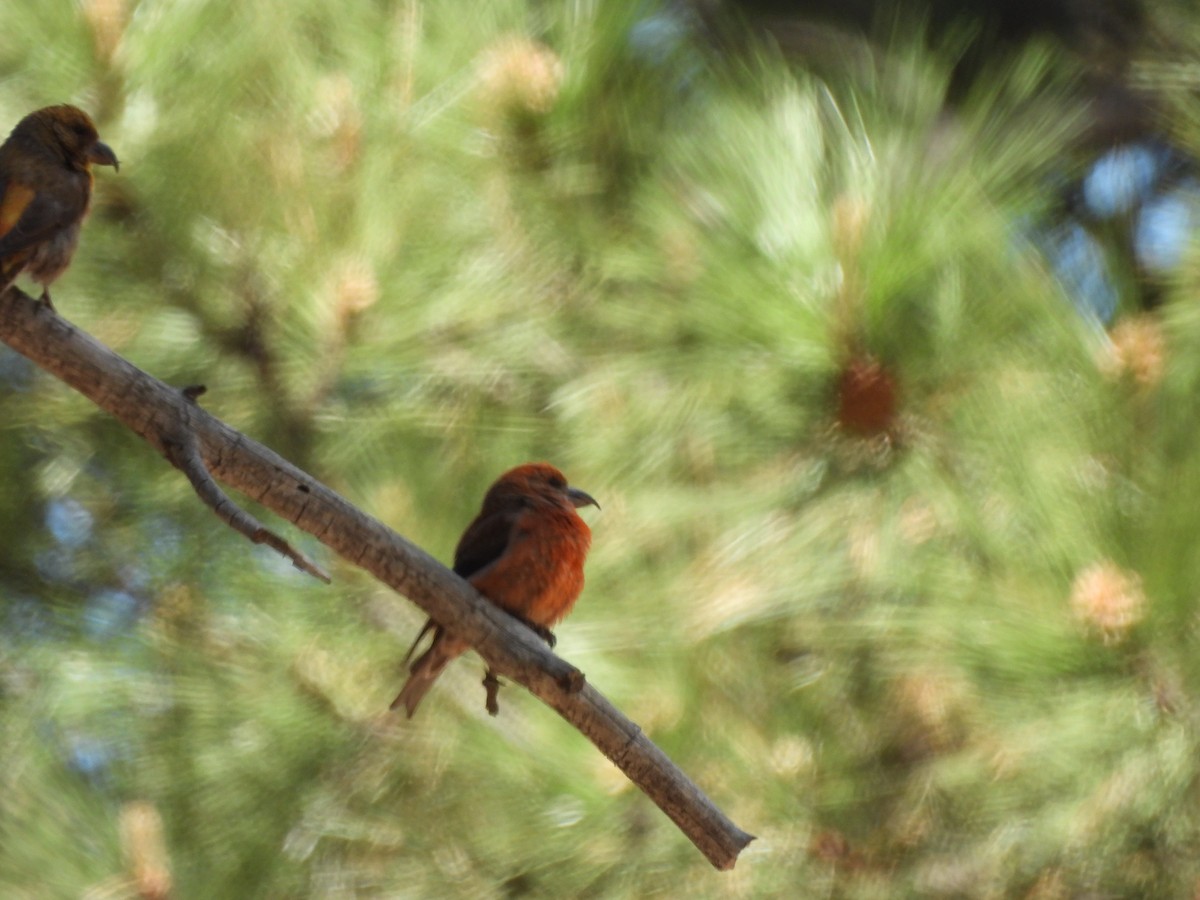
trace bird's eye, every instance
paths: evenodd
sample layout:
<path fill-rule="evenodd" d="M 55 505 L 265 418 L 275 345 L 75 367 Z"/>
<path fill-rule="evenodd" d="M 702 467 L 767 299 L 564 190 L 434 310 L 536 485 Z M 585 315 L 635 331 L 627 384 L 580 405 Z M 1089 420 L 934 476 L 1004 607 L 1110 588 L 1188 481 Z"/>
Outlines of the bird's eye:
<path fill-rule="evenodd" d="M 558 475 L 552 475 L 548 480 L 548 484 L 553 488 L 557 490 L 565 490 L 567 486 L 565 479 Z"/>

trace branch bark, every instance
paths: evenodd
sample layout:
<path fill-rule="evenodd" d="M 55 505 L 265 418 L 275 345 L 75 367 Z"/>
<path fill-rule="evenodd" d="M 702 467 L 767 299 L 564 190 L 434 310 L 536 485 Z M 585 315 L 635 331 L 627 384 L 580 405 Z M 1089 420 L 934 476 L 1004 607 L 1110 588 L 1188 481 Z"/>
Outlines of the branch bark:
<path fill-rule="evenodd" d="M 183 389 L 181 393 L 186 401 L 182 410 L 182 417 L 172 435 L 160 435 L 164 456 L 187 477 L 199 497 L 227 525 L 256 544 L 265 544 L 292 561 L 297 568 L 328 584 L 332 580 L 322 569 L 282 538 L 261 525 L 253 516 L 236 506 L 217 485 L 206 467 L 198 449 L 191 421 L 192 410 L 190 406 L 204 390 L 201 385 Z"/>
<path fill-rule="evenodd" d="M 93 401 L 178 466 L 180 423 L 188 423 L 189 441 L 210 476 L 248 496 L 310 534 L 351 563 L 362 568 L 421 607 L 429 615 L 470 642 L 494 672 L 521 684 L 576 728 L 653 800 L 718 869 L 730 869 L 753 836 L 739 829 L 635 725 L 584 680 L 580 672 L 546 648 L 532 632 L 497 608 L 442 564 L 286 460 L 196 406 L 185 393 L 150 376 L 14 287 L 0 295 L 0 340 Z"/>

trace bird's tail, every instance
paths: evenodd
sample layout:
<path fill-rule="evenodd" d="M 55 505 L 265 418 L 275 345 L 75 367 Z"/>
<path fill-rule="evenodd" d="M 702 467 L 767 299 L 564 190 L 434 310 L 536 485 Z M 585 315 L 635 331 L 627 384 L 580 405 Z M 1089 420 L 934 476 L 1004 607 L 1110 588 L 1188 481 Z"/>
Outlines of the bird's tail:
<path fill-rule="evenodd" d="M 409 677 L 399 694 L 389 707 L 393 711 L 404 705 L 408 718 L 412 717 L 419 703 L 450 661 L 463 653 L 469 645 L 449 636 L 441 627 L 437 625 L 431 646 L 411 665 Z"/>

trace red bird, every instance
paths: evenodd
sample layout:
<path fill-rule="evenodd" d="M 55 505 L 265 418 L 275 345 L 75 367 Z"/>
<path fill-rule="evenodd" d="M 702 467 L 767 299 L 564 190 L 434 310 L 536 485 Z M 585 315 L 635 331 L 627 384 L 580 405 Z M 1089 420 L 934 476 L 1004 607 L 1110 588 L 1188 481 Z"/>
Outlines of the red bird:
<path fill-rule="evenodd" d="M 92 164 L 120 167 L 112 148 L 100 141 L 94 124 L 84 111 L 66 104 L 39 109 L 23 118 L 0 147 L 0 290 L 6 289 L 23 270 L 43 286 L 42 301 L 52 308 L 48 286 L 67 269 L 77 245 L 82 222 L 88 211 L 93 185 Z"/>
<path fill-rule="evenodd" d="M 453 569 L 493 603 L 518 618 L 553 644 L 549 628 L 569 614 L 584 585 L 583 565 L 590 546 L 591 531 L 575 509 L 598 503 L 584 491 L 569 486 L 561 472 L 547 463 L 522 464 L 504 474 L 487 490 L 481 511 L 464 532 L 456 548 Z M 410 657 L 427 630 L 434 629 L 433 643 L 412 665 L 409 678 L 390 708 L 394 710 L 403 705 L 411 718 L 421 700 L 448 663 L 471 646 L 430 619 L 425 625 L 405 660 Z"/>

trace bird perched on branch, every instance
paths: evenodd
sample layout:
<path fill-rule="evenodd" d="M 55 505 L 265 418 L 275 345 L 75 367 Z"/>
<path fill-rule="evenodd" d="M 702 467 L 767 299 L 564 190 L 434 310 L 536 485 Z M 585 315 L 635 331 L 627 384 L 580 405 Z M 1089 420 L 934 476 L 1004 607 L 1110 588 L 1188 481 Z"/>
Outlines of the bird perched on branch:
<path fill-rule="evenodd" d="M 95 126 L 87 114 L 71 105 L 56 105 L 37 110 L 23 118 L 0 147 L 0 291 L 5 290 L 23 270 L 43 286 L 42 301 L 53 309 L 48 286 L 66 270 L 77 246 L 81 224 L 89 209 L 93 185 L 92 164 L 120 167 L 112 148 L 100 141 Z"/>
<path fill-rule="evenodd" d="M 526 624 L 553 645 L 553 635 L 548 629 L 569 614 L 584 584 L 583 566 L 591 542 L 591 531 L 575 509 L 598 503 L 586 492 L 570 486 L 560 471 L 545 462 L 521 465 L 503 474 L 488 490 L 480 512 L 467 528 L 456 547 L 453 569 L 489 600 Z M 409 678 L 390 708 L 404 706 L 410 719 L 421 700 L 448 663 L 471 646 L 430 619 L 405 658 L 406 663 L 427 631 L 434 630 L 432 645 L 412 665 Z M 488 709 L 495 713 L 494 688 L 489 684 Z M 487 678 L 498 685 L 490 671 Z"/>

